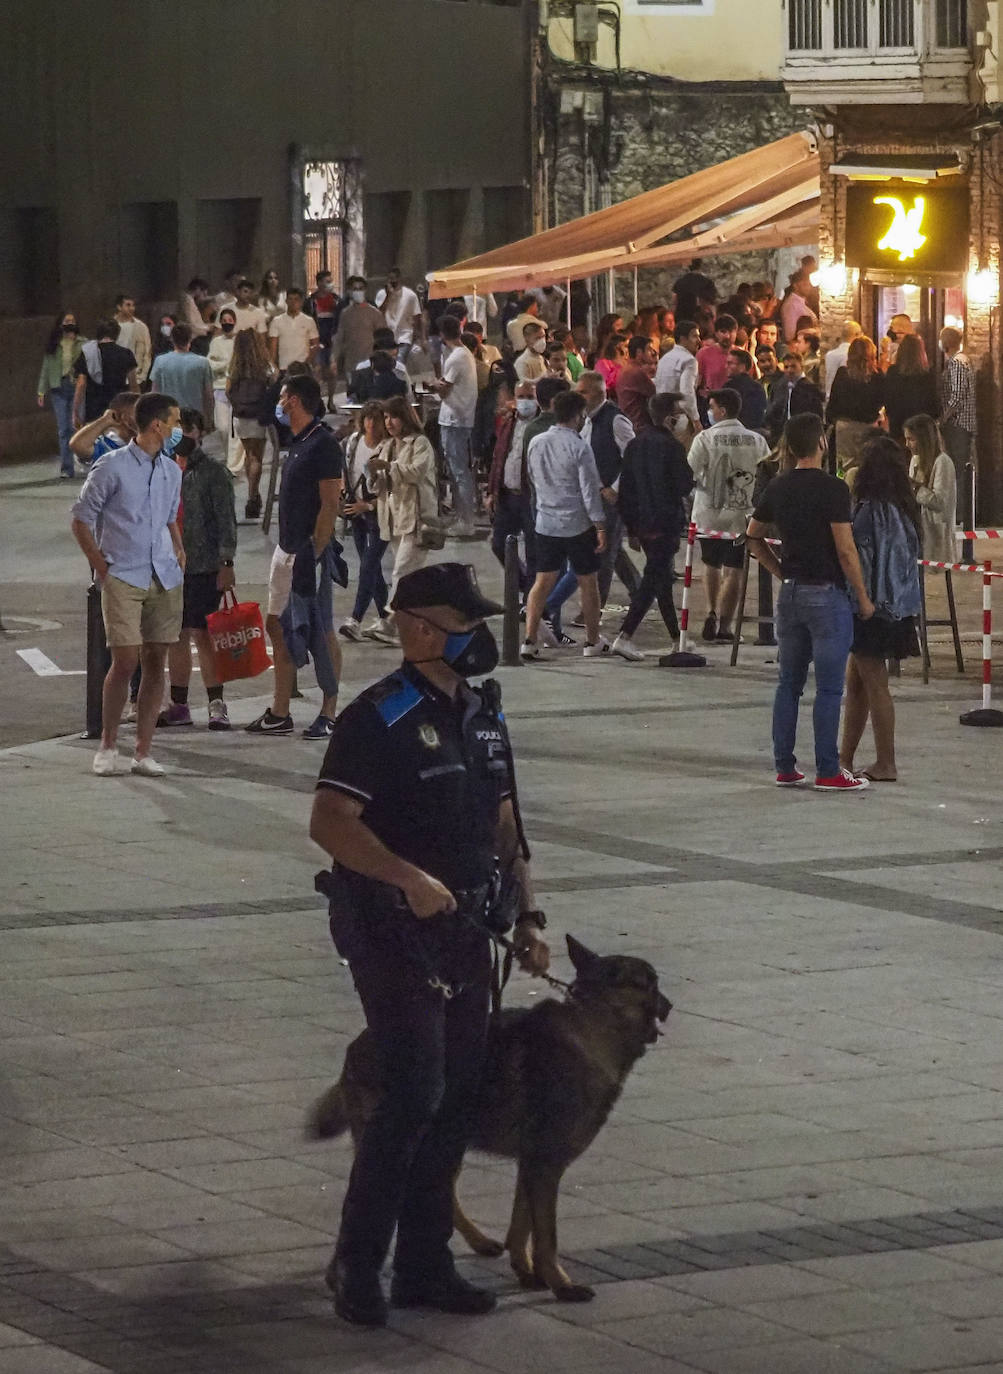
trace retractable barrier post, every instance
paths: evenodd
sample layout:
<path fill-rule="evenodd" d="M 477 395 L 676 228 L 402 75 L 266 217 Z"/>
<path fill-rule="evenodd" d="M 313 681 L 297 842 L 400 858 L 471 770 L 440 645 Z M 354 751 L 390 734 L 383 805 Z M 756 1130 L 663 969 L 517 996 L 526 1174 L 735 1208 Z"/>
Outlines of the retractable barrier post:
<path fill-rule="evenodd" d="M 974 463 L 967 462 L 964 469 L 962 497 L 963 501 L 963 519 L 966 531 L 962 547 L 962 562 L 973 562 L 974 554 L 972 539 L 973 529 L 976 519 L 976 476 Z"/>
<path fill-rule="evenodd" d="M 692 573 L 697 527 L 692 521 L 688 526 L 683 593 L 680 614 L 680 634 L 679 647 L 675 652 L 659 657 L 659 667 L 690 668 L 702 668 L 707 666 L 707 658 L 690 650 L 689 625 L 690 594 L 692 582 Z"/>
<path fill-rule="evenodd" d="M 101 606 L 101 594 L 99 585 L 93 580 L 87 590 L 86 613 L 86 689 L 85 728 L 82 739 L 100 739 L 102 732 L 102 700 L 104 680 L 110 665 L 110 656 L 107 646 Z"/>
<path fill-rule="evenodd" d="M 773 577 L 762 564 L 757 563 L 758 591 L 758 615 L 759 631 L 755 642 L 756 646 L 774 647 L 777 642 L 774 629 Z"/>
<path fill-rule="evenodd" d="M 519 577 L 520 573 L 519 560 L 518 536 L 510 533 L 505 542 L 504 579 L 504 605 L 502 651 L 502 664 L 508 667 L 521 666 L 519 636 L 520 638 L 519 609 L 520 594 Z"/>
<path fill-rule="evenodd" d="M 1003 712 L 991 706 L 992 661 L 992 585 L 993 575 L 991 561 L 987 559 L 983 566 L 983 682 L 981 707 L 960 715 L 960 723 L 964 725 L 983 727 L 1003 727 Z"/>

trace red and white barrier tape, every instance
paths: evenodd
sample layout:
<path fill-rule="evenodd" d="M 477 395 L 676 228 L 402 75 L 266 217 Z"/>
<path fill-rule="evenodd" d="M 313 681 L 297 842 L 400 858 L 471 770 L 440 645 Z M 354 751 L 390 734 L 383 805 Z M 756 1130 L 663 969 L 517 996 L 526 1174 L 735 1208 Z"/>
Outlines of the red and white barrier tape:
<path fill-rule="evenodd" d="M 960 540 L 972 540 L 983 539 L 992 540 L 1003 539 L 1003 530 L 991 529 L 986 529 L 982 530 L 956 530 L 956 538 Z"/>
<path fill-rule="evenodd" d="M 919 565 L 937 570 L 966 572 L 985 573 L 987 565 L 978 564 L 950 563 L 921 559 L 917 561 Z M 1003 573 L 990 571 L 990 577 L 1003 577 Z"/>

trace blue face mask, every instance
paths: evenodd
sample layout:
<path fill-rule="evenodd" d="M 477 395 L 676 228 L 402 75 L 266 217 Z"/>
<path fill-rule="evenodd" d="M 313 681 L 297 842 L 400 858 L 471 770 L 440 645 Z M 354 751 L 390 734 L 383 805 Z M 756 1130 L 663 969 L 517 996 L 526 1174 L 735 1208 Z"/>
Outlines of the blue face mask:
<path fill-rule="evenodd" d="M 278 424 L 286 426 L 289 424 L 288 417 L 281 404 L 277 403 L 275 407 L 275 417 Z"/>
<path fill-rule="evenodd" d="M 166 456 L 171 456 L 183 438 L 183 431 L 180 425 L 175 425 L 169 435 L 164 440 L 162 446 L 162 450 Z"/>

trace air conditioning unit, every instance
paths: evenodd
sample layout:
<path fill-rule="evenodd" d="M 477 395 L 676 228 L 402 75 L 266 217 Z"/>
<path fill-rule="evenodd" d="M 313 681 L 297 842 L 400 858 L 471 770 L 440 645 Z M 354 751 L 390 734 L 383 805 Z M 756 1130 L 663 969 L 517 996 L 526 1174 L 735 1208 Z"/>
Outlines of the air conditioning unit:
<path fill-rule="evenodd" d="M 574 43 L 579 44 L 595 45 L 599 40 L 599 5 L 595 3 L 577 3 L 574 9 Z"/>

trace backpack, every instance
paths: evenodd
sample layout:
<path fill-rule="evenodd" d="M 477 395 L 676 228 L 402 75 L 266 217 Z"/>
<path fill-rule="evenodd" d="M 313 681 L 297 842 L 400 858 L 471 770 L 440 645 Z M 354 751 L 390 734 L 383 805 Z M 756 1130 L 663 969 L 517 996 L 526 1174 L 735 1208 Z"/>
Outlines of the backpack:
<path fill-rule="evenodd" d="M 267 382 L 263 379 L 244 377 L 230 387 L 229 398 L 232 411 L 236 418 L 260 420 L 262 403 L 267 387 Z"/>

